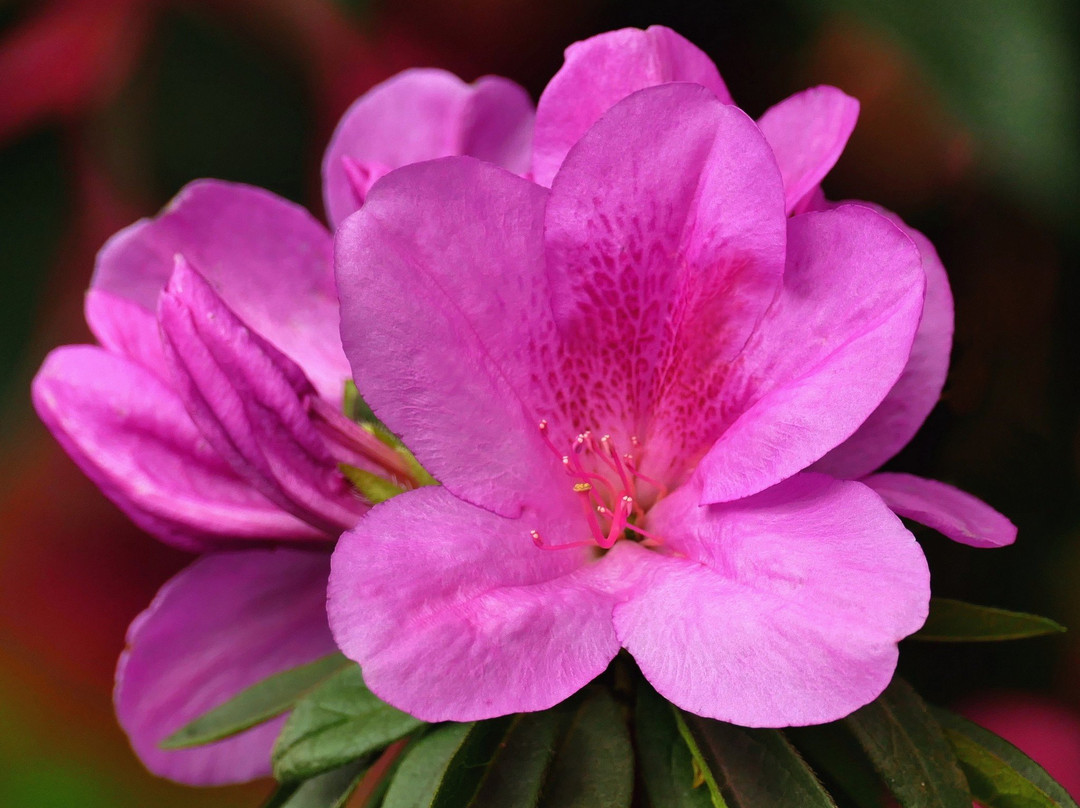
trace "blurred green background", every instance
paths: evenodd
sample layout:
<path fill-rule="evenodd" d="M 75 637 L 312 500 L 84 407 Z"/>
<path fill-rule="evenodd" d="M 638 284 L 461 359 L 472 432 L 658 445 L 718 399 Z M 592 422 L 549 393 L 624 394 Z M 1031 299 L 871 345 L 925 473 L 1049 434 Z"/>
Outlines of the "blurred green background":
<path fill-rule="evenodd" d="M 409 65 L 443 66 L 470 80 L 487 72 L 511 76 L 537 95 L 570 42 L 611 28 L 665 23 L 712 54 L 737 100 L 752 114 L 809 85 L 831 83 L 862 100 L 860 126 L 825 188 L 830 197 L 871 199 L 897 211 L 933 238 L 950 272 L 957 300 L 957 338 L 947 393 L 923 432 L 891 467 L 946 480 L 982 496 L 1020 525 L 1018 545 L 991 553 L 953 545 L 931 531 L 920 531 L 938 594 L 1049 615 L 1077 630 L 1062 638 L 991 647 L 905 646 L 901 666 L 927 696 L 941 703 L 1017 703 L 1019 691 L 1035 694 L 1068 720 L 1080 709 L 1080 489 L 1080 282 L 1077 233 L 1080 168 L 1078 5 L 1067 0 L 738 0 L 731 2 L 577 0 L 368 0 L 0 0 L 0 658 L 0 806 L 255 806 L 269 784 L 197 792 L 154 779 L 140 768 L 111 716 L 111 674 L 127 624 L 186 558 L 134 530 L 61 453 L 29 410 L 28 382 L 47 350 L 60 343 L 88 341 L 80 306 L 97 248 L 114 230 L 155 211 L 189 179 L 208 175 L 261 185 L 321 212 L 317 166 L 333 124 L 350 101 L 374 83 Z"/>

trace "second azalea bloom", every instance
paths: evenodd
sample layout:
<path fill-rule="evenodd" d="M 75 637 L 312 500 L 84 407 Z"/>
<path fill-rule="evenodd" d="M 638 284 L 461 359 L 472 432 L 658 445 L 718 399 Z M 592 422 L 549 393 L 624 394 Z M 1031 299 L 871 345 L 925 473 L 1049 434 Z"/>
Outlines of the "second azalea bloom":
<path fill-rule="evenodd" d="M 345 351 L 365 400 L 443 485 L 404 493 L 372 509 L 337 545 L 328 591 L 331 628 L 340 647 L 363 666 L 366 682 L 379 697 L 427 721 L 470 720 L 551 707 L 587 684 L 625 647 L 660 694 L 691 712 L 750 726 L 809 724 L 838 719 L 876 697 L 893 676 L 899 641 L 923 624 L 929 597 L 929 573 L 919 545 L 878 494 L 864 484 L 806 470 L 858 431 L 894 387 L 908 362 L 923 313 L 926 277 L 916 243 L 884 215 L 858 204 L 794 215 L 773 149 L 758 125 L 707 87 L 685 83 L 646 88 L 616 103 L 574 143 L 546 188 L 495 166 L 459 156 L 406 167 L 383 177 L 337 233 L 336 260 Z"/>
<path fill-rule="evenodd" d="M 325 616 L 325 588 L 332 541 L 369 508 L 337 468 L 340 462 L 406 485 L 411 475 L 402 456 L 340 413 L 349 368 L 339 342 L 330 232 L 304 210 L 259 188 L 203 180 L 186 187 L 160 215 L 125 228 L 102 248 L 84 311 L 98 345 L 66 345 L 51 352 L 33 383 L 36 411 L 79 466 L 138 525 L 168 543 L 207 554 L 173 578 L 132 625 L 117 673 L 116 710 L 138 755 L 153 772 L 192 784 L 222 784 L 268 775 L 270 751 L 280 720 L 204 748 L 165 751 L 158 744 L 174 730 L 265 677 L 334 651 Z"/>

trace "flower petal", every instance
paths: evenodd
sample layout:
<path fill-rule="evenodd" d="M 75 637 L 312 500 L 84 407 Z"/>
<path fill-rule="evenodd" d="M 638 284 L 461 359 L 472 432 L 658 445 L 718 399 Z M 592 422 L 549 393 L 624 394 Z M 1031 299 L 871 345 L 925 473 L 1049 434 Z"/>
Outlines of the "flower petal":
<path fill-rule="evenodd" d="M 619 640 L 636 659 L 645 677 L 671 702 L 692 712 L 745 726 L 780 726 L 814 724 L 839 719 L 875 698 L 891 680 L 897 658 L 897 642 L 920 627 L 926 617 L 930 592 L 928 567 L 917 542 L 874 493 L 860 483 L 836 481 L 824 475 L 802 474 L 754 497 L 722 505 L 698 506 L 698 492 L 688 485 L 660 502 L 649 515 L 649 526 L 677 555 L 660 555 L 631 544 L 624 548 L 650 569 L 614 613 Z"/>
<path fill-rule="evenodd" d="M 132 623 L 118 667 L 115 700 L 117 715 L 137 754 L 153 773 L 185 783 L 204 786 L 241 782 L 269 775 L 271 748 L 283 721 L 277 719 L 220 742 L 188 750 L 164 751 L 157 745 L 171 733 L 250 686 L 278 672 L 307 663 L 335 651 L 325 616 L 325 589 L 329 566 L 329 554 L 277 549 L 214 554 L 199 559 L 165 585 L 148 608 Z"/>
<path fill-rule="evenodd" d="M 131 360 L 157 375 L 164 377 L 167 373 L 162 350 L 160 330 L 154 313 L 135 302 L 99 289 L 91 289 L 87 292 L 84 304 L 85 318 L 90 329 L 103 348 Z"/>
<path fill-rule="evenodd" d="M 488 75 L 469 85 L 447 71 L 435 69 L 413 69 L 402 72 L 365 93 L 348 110 L 337 127 L 323 160 L 324 200 L 330 222 L 336 227 L 363 203 L 363 196 L 377 177 L 391 169 L 419 161 L 454 155 L 469 155 L 496 164 L 523 175 L 528 169 L 534 114 L 531 100 L 525 90 L 509 80 Z M 369 177 L 359 185 L 349 177 L 346 160 L 354 160 Z"/>
<path fill-rule="evenodd" d="M 896 382 L 907 362 L 923 306 L 925 279 L 917 249 L 910 239 L 884 217 L 863 206 L 845 205 L 831 211 L 804 214 L 788 220 L 788 259 L 783 291 L 741 356 L 729 367 L 723 394 L 733 422 L 701 461 L 697 472 L 703 476 L 703 502 L 731 501 L 760 492 L 810 465 L 851 435 L 869 417 Z"/>
<path fill-rule="evenodd" d="M 33 382 L 33 400 L 39 416 L 76 463 L 137 525 L 165 541 L 192 550 L 234 539 L 317 538 L 324 535 L 276 507 L 234 474 L 231 468 L 205 441 L 174 392 L 155 375 L 135 363 L 94 346 L 66 346 L 50 353 Z"/>
<path fill-rule="evenodd" d="M 959 543 L 981 548 L 995 548 L 1010 545 L 1016 540 L 1017 528 L 1010 520 L 974 496 L 947 484 L 902 473 L 878 473 L 865 478 L 861 481 L 874 489 L 897 514 L 930 527 Z"/>
<path fill-rule="evenodd" d="M 239 320 L 201 276 L 179 255 L 171 280 L 160 298 L 158 310 L 166 357 L 176 389 L 197 426 L 216 451 L 232 465 L 233 469 L 266 497 L 294 515 L 332 535 L 352 526 L 367 507 L 347 484 L 325 442 L 313 425 L 305 402 L 317 394 L 301 369 Z"/>
<path fill-rule="evenodd" d="M 703 85 L 724 103 L 732 103 L 730 95 L 712 60 L 701 50 L 672 30 L 662 26 L 653 26 L 645 30 L 631 28 L 608 32 L 571 45 L 565 52 L 565 63 L 545 88 L 538 102 L 532 172 L 533 178 L 542 185 L 549 185 L 570 149 L 604 113 L 618 102 L 638 90 L 670 82 L 688 82 Z"/>
<path fill-rule="evenodd" d="M 343 535 L 335 550 L 330 578 L 328 611 L 334 636 L 344 653 L 361 664 L 369 688 L 389 703 L 426 721 L 470 721 L 516 712 L 546 709 L 571 695 L 602 672 L 619 649 L 610 618 L 615 597 L 608 589 L 619 581 L 606 579 L 607 565 L 589 563 L 590 549 L 574 548 L 545 551 L 534 546 L 528 531 L 537 528 L 552 545 L 584 537 L 568 535 L 569 520 L 534 513 L 512 521 L 454 498 L 445 488 L 429 487 L 406 493 L 373 508 L 357 527 Z"/>
<path fill-rule="evenodd" d="M 779 164 L 785 187 L 786 209 L 790 213 L 807 194 L 814 190 L 838 160 L 856 124 L 859 108 L 857 100 L 830 86 L 819 86 L 804 91 L 788 98 L 767 110 L 757 123 L 773 150 Z"/>
<path fill-rule="evenodd" d="M 576 428 L 608 431 L 625 446 L 633 435 L 646 439 L 646 467 L 654 477 L 697 458 L 719 436 L 717 390 L 731 363 L 762 318 L 779 289 L 783 272 L 785 233 L 782 186 L 771 151 L 754 123 L 736 107 L 723 105 L 705 88 L 684 83 L 644 89 L 617 104 L 576 144 L 553 182 L 545 223 L 545 244 L 556 322 L 567 343 L 562 385 L 572 391 L 570 414 Z"/>
<path fill-rule="evenodd" d="M 874 206 L 869 206 L 887 216 L 913 240 L 919 249 L 927 284 L 923 312 L 908 361 L 899 379 L 879 406 L 854 434 L 815 464 L 814 469 L 842 478 L 858 479 L 873 471 L 890 459 L 911 440 L 939 400 L 948 370 L 954 325 L 953 300 L 946 272 L 932 244 L 922 233 L 907 226 L 895 215 Z"/>
<path fill-rule="evenodd" d="M 301 367 L 322 395 L 332 402 L 340 400 L 349 368 L 340 347 L 337 304 L 332 265 L 332 243 L 328 232 L 302 208 L 261 189 L 213 180 L 204 180 L 187 185 L 156 219 L 141 221 L 115 235 L 99 253 L 92 287 L 133 301 L 155 312 L 157 299 L 172 273 L 175 255 L 179 253 L 202 272 L 241 319 Z"/>
<path fill-rule="evenodd" d="M 541 238 L 546 190 L 493 165 L 462 157 L 411 165 L 388 174 L 374 187 L 363 208 L 343 223 L 337 234 L 337 271 L 342 300 L 342 338 L 361 393 L 380 419 L 405 442 L 421 463 L 457 496 L 508 516 L 516 516 L 525 502 L 543 501 L 555 490 L 569 491 L 562 465 L 541 439 L 537 417 L 526 405 L 538 368 L 527 358 L 548 344 L 552 330 Z"/>

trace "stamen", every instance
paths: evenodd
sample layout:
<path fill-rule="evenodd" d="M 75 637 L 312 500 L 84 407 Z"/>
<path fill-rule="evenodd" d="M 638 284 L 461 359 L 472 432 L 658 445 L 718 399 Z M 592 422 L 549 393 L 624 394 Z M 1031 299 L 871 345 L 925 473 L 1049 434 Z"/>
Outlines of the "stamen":
<path fill-rule="evenodd" d="M 561 545 L 547 545 L 537 531 L 532 531 L 533 543 L 543 549 L 559 549 L 592 545 L 608 550 L 630 530 L 639 535 L 644 546 L 657 547 L 664 545 L 662 538 L 634 525 L 645 518 L 645 509 L 636 500 L 638 480 L 656 488 L 662 497 L 669 493 L 665 485 L 638 471 L 635 455 L 642 445 L 636 434 L 629 439 L 634 451 L 621 455 L 609 433 L 598 440 L 590 430 L 582 431 L 572 440 L 570 453 L 562 454 L 551 438 L 547 419 L 538 422 L 541 436 L 548 448 L 559 457 L 567 473 L 573 480 L 573 491 L 579 498 L 592 538 L 586 541 L 576 541 Z M 610 473 L 585 457 L 591 452 Z"/>
<path fill-rule="evenodd" d="M 608 534 L 604 541 L 599 542 L 600 546 L 605 549 L 611 549 L 622 534 L 626 527 L 628 518 L 633 509 L 633 500 L 627 496 L 623 496 L 619 501 L 616 507 L 616 511 L 612 518 Z"/>
<path fill-rule="evenodd" d="M 632 475 L 637 478 L 642 480 L 658 489 L 658 498 L 663 498 L 668 495 L 669 489 L 661 482 L 643 473 L 638 469 L 634 460 L 630 455 L 625 455 L 624 457 Z"/>
<path fill-rule="evenodd" d="M 535 530 L 530 531 L 533 542 L 539 549 L 546 550 L 557 550 L 566 549 L 584 546 L 594 546 L 594 542 L 590 540 L 572 542 L 559 545 L 551 545 L 545 544 L 539 532 Z"/>
<path fill-rule="evenodd" d="M 634 524 L 628 524 L 626 529 L 637 533 L 647 539 L 649 542 L 642 542 L 648 546 L 661 546 L 665 543 L 662 538 Z"/>
<path fill-rule="evenodd" d="M 562 460 L 563 464 L 570 476 L 575 477 L 581 477 L 595 481 L 604 487 L 609 495 L 613 498 L 617 497 L 618 493 L 608 479 L 601 475 L 586 471 L 576 457 L 567 456 L 563 455 Z"/>
<path fill-rule="evenodd" d="M 601 457 L 605 459 L 604 456 L 605 452 L 610 457 L 612 462 L 608 463 L 615 471 L 623 485 L 624 492 L 629 493 L 633 492 L 633 487 L 627 476 L 619 455 L 615 449 L 610 435 L 604 435 L 601 439 L 600 443 L 604 452 L 600 453 Z"/>
<path fill-rule="evenodd" d="M 603 539 L 604 535 L 598 520 L 593 500 L 593 485 L 587 483 L 578 483 L 574 485 L 574 491 L 580 495 L 579 498 L 594 540 L 598 543 Z"/>

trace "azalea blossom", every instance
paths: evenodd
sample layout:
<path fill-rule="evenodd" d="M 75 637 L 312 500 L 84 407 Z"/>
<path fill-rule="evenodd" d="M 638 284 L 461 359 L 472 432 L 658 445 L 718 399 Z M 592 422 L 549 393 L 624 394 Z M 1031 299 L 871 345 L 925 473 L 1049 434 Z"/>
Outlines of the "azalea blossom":
<path fill-rule="evenodd" d="M 995 546 L 1012 540 L 1012 525 L 979 501 L 944 484 L 872 472 L 910 439 L 941 391 L 951 337 L 951 302 L 941 266 L 925 239 L 866 205 L 826 203 L 818 188 L 854 126 L 857 105 L 837 90 L 821 87 L 777 105 L 756 124 L 734 106 L 711 61 L 667 29 L 616 32 L 573 46 L 539 103 L 531 175 L 540 185 L 475 160 L 452 158 L 401 168 L 370 188 L 362 209 L 338 229 L 336 258 L 345 349 L 364 399 L 444 486 L 411 491 L 376 507 L 340 540 L 333 559 L 329 609 L 334 636 L 381 698 L 425 720 L 469 720 L 550 707 L 589 682 L 625 647 L 660 694 L 694 713 L 752 726 L 807 724 L 837 719 L 875 698 L 893 675 L 899 642 L 925 619 L 930 584 L 923 554 L 888 505 L 971 543 Z"/>

